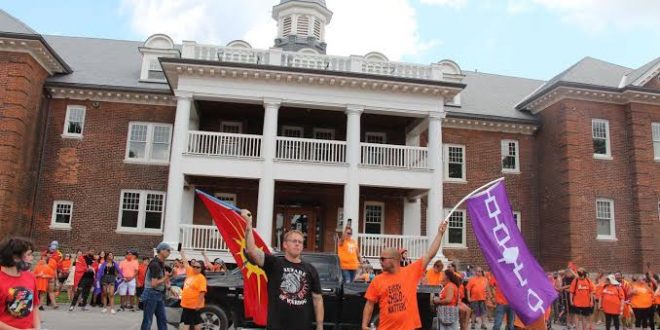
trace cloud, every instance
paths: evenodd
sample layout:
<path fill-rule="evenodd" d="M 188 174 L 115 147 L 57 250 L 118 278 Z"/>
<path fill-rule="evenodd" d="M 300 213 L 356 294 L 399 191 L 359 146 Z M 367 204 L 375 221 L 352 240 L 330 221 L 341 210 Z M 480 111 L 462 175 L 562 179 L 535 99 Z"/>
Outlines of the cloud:
<path fill-rule="evenodd" d="M 232 40 L 241 39 L 248 41 L 254 48 L 268 48 L 272 46 L 277 33 L 276 22 L 271 18 L 272 7 L 280 0 L 252 0 L 230 1 L 204 0 L 122 0 L 119 12 L 130 18 L 131 26 L 134 31 L 145 38 L 154 33 L 164 33 L 170 36 L 177 42 L 184 40 L 223 45 Z M 362 55 L 373 50 L 381 52 L 393 60 L 398 60 L 404 57 L 417 57 L 427 50 L 440 44 L 439 40 L 424 40 L 420 37 L 416 13 L 409 0 L 327 0 L 327 6 L 333 13 L 332 21 L 326 30 L 326 40 L 329 54 L 344 55 Z M 460 2 L 466 0 L 441 0 L 447 2 Z"/>
<path fill-rule="evenodd" d="M 439 5 L 456 8 L 457 9 L 463 8 L 467 4 L 467 0 L 421 0 L 421 3 L 425 4 L 434 5 Z"/>
<path fill-rule="evenodd" d="M 599 33 L 611 27 L 626 30 L 642 28 L 649 28 L 655 30 L 660 30 L 657 23 L 658 13 L 660 13 L 660 1 L 654 0 L 639 0 L 633 1 L 611 0 L 508 0 L 508 6 L 509 12 L 516 13 L 525 11 L 535 7 L 540 7 L 559 14 L 563 22 L 575 25 L 590 33 Z"/>

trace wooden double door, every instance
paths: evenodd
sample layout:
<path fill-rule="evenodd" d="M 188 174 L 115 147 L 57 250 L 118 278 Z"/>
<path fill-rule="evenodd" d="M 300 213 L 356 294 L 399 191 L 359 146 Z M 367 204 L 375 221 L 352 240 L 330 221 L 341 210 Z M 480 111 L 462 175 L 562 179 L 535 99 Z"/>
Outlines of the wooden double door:
<path fill-rule="evenodd" d="M 322 236 L 323 238 L 322 225 L 318 216 L 319 212 L 319 207 L 276 206 L 273 222 L 273 243 L 281 249 L 283 241 L 283 236 L 285 232 L 293 229 L 301 231 L 304 236 L 304 251 L 321 251 L 323 248 Z"/>

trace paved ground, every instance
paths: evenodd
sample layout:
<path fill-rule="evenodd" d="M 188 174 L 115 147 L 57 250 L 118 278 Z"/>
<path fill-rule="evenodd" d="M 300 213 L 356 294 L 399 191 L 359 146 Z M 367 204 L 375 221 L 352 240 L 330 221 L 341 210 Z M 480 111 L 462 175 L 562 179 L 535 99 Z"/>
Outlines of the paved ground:
<path fill-rule="evenodd" d="M 102 313 L 100 308 L 92 308 L 86 312 L 78 310 L 74 312 L 67 312 L 68 305 L 60 305 L 59 310 L 53 310 L 49 308 L 42 312 L 42 330 L 68 330 L 72 329 L 89 330 L 139 330 L 142 318 L 142 312 L 119 312 L 113 315 L 109 313 L 106 314 Z M 152 329 L 156 330 L 155 319 Z M 170 326 L 168 330 L 177 329 L 174 327 Z"/>

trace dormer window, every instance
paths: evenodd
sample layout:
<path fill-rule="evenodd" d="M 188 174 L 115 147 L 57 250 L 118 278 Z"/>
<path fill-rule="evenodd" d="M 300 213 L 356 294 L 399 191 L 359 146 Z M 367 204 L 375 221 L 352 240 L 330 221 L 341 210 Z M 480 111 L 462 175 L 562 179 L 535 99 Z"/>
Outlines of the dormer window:
<path fill-rule="evenodd" d="M 180 53 L 169 36 L 161 34 L 156 34 L 151 36 L 147 39 L 142 47 L 139 47 L 139 50 L 142 55 L 142 67 L 140 75 L 140 81 L 147 82 L 166 83 L 166 78 L 163 69 L 160 64 L 159 59 L 161 57 L 180 57 Z"/>
<path fill-rule="evenodd" d="M 164 80 L 166 79 L 164 73 L 160 64 L 157 58 L 156 59 L 152 59 L 149 64 L 148 77 L 149 80 Z"/>

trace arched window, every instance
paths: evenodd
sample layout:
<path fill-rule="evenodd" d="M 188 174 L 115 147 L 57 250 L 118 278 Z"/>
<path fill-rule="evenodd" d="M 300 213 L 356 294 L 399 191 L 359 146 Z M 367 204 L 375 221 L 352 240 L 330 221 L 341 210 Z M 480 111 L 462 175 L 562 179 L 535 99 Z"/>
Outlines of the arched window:
<path fill-rule="evenodd" d="M 304 15 L 298 17 L 297 26 L 297 34 L 303 36 L 309 35 L 309 17 Z"/>

